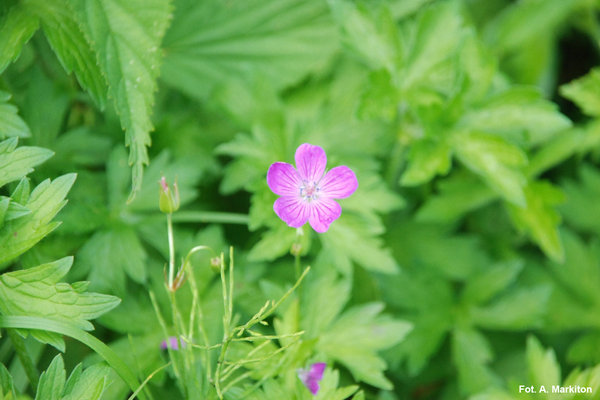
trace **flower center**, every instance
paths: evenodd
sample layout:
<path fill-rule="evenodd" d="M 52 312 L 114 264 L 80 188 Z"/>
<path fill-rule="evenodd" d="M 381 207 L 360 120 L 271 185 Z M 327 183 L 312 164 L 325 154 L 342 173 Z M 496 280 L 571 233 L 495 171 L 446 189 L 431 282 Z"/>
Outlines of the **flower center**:
<path fill-rule="evenodd" d="M 303 183 L 301 187 L 300 188 L 300 196 L 304 198 L 307 201 L 316 200 L 320 191 L 320 188 L 316 182 L 309 182 L 303 181 Z"/>

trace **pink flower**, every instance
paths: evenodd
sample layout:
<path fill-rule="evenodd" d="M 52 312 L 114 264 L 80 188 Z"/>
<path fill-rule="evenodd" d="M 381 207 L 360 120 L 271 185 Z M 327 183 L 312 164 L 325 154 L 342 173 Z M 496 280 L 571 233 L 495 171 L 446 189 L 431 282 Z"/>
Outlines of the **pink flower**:
<path fill-rule="evenodd" d="M 308 221 L 314 230 L 320 233 L 327 231 L 331 223 L 341 215 L 341 207 L 334 199 L 347 198 L 358 188 L 358 181 L 353 171 L 348 166 L 338 166 L 325 173 L 327 158 L 324 150 L 320 147 L 305 143 L 298 147 L 295 154 L 296 169 L 290 164 L 282 162 L 273 163 L 267 173 L 267 182 L 271 190 L 281 197 L 276 200 L 273 207 L 276 214 L 291 227 L 299 228 Z"/>
<path fill-rule="evenodd" d="M 320 388 L 319 383 L 322 380 L 324 371 L 327 363 L 321 362 L 317 363 L 313 363 L 308 369 L 298 369 L 297 372 L 299 378 L 307 388 L 313 395 L 317 395 Z"/>
<path fill-rule="evenodd" d="M 168 348 L 172 350 L 179 350 L 179 342 L 178 338 L 174 336 L 170 336 L 168 339 L 161 341 L 160 346 L 161 350 L 165 350 Z M 182 340 L 181 339 L 182 347 L 184 348 L 186 347 L 186 343 Z"/>

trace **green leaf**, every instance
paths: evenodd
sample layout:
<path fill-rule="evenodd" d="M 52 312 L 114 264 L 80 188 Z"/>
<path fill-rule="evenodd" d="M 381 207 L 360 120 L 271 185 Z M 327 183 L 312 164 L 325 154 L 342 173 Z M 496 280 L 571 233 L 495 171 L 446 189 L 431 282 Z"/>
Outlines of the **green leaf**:
<path fill-rule="evenodd" d="M 595 120 L 582 127 L 578 126 L 560 133 L 547 143 L 532 156 L 528 168 L 528 176 L 536 176 L 564 161 L 574 155 L 582 155 L 596 149 L 600 144 L 600 121 Z"/>
<path fill-rule="evenodd" d="M 8 103 L 11 97 L 9 94 L 0 90 L 0 139 L 16 136 L 17 137 L 28 137 L 32 135 L 27 125 L 17 113 L 18 111 L 16 107 Z"/>
<path fill-rule="evenodd" d="M 387 122 L 392 122 L 398 114 L 398 106 L 400 101 L 400 97 L 397 89 L 394 85 L 390 73 L 386 70 L 381 70 L 373 71 L 369 76 L 369 84 L 366 90 L 362 95 L 357 113 L 360 118 L 366 119 L 371 118 L 380 118 Z"/>
<path fill-rule="evenodd" d="M 115 106 L 126 134 L 125 144 L 130 147 L 129 163 L 132 167 L 132 191 L 129 199 L 132 200 L 142 186 L 143 166 L 148 163 L 147 147 L 152 143 L 149 134 L 153 127 L 150 117 L 157 87 L 156 79 L 158 75 L 161 57 L 160 44 L 170 20 L 170 0 L 70 0 L 81 27 L 97 55 L 100 67 L 107 79 L 109 96 L 113 98 Z"/>
<path fill-rule="evenodd" d="M 5 328 L 10 328 L 36 330 L 43 330 L 69 336 L 79 341 L 89 347 L 101 356 L 119 375 L 127 384 L 131 391 L 136 391 L 140 385 L 135 375 L 117 354 L 101 341 L 69 322 L 63 322 L 46 318 L 31 316 L 4 316 L 0 315 L 0 327 Z M 65 386 L 65 393 L 70 393 L 69 391 L 76 386 L 80 377 L 81 367 L 79 364 L 74 370 L 72 375 L 68 380 Z M 143 390 L 138 395 L 141 400 L 146 400 L 147 398 Z"/>
<path fill-rule="evenodd" d="M 465 32 L 461 15 L 455 3 L 445 2 L 425 9 L 406 31 L 412 28 L 415 36 L 404 39 L 411 42 L 412 46 L 405 57 L 406 63 L 404 70 L 398 77 L 403 88 L 415 87 L 421 82 L 430 78 L 428 73 L 443 62 L 454 56 Z"/>
<path fill-rule="evenodd" d="M 270 83 L 278 89 L 297 82 L 310 72 L 322 68 L 329 60 L 337 46 L 336 36 L 325 1 L 319 0 L 308 2 L 301 0 L 250 0 L 241 2 L 225 3 L 219 0 L 212 0 L 201 2 L 186 2 L 182 0 L 177 3 L 174 21 L 164 41 L 167 54 L 163 68 L 162 78 L 170 85 L 196 98 L 206 99 L 215 86 L 225 83 L 233 78 L 247 82 L 257 75 L 267 77 Z"/>
<path fill-rule="evenodd" d="M 36 15 L 40 20 L 45 35 L 65 70 L 69 73 L 74 72 L 80 84 L 87 89 L 94 101 L 103 109 L 106 102 L 107 88 L 105 80 L 97 63 L 96 56 L 81 30 L 68 2 L 56 0 L 28 0 L 26 4 L 31 14 Z"/>
<path fill-rule="evenodd" d="M 586 75 L 560 87 L 560 94 L 573 102 L 587 115 L 594 117 L 600 117 L 600 96 L 598 93 L 600 90 L 600 68 L 594 68 Z"/>
<path fill-rule="evenodd" d="M 302 289 L 301 300 L 302 298 L 301 326 L 303 330 L 306 330 L 308 337 L 316 337 L 327 332 L 330 325 L 338 316 L 350 298 L 351 284 L 348 279 L 339 279 L 334 272 L 330 271 L 325 274 L 316 277 L 312 274 L 307 277 L 307 281 Z M 335 297 L 330 296 L 331 293 L 336 293 Z"/>
<path fill-rule="evenodd" d="M 52 222 L 53 218 L 63 207 L 66 203 L 65 197 L 76 179 L 76 174 L 68 174 L 55 179 L 54 181 L 46 180 L 39 184 L 32 193 L 24 206 L 31 211 L 31 213 L 7 223 L 0 229 L 0 269 L 6 266 L 8 262 L 25 252 L 51 232 L 58 226 L 59 222 Z"/>
<path fill-rule="evenodd" d="M 534 287 L 517 289 L 503 296 L 499 299 L 485 306 L 472 308 L 472 317 L 474 324 L 483 328 L 490 329 L 513 330 L 521 330 L 540 326 L 545 313 L 547 304 L 550 295 L 551 287 L 544 285 L 540 285 Z"/>
<path fill-rule="evenodd" d="M 448 223 L 459 219 L 469 212 L 479 208 L 495 200 L 498 196 L 492 189 L 481 182 L 473 175 L 469 173 L 454 173 L 449 177 L 439 182 L 437 186 L 438 192 L 427 197 L 424 204 L 418 210 L 416 216 L 416 220 L 420 222 L 433 222 Z"/>
<path fill-rule="evenodd" d="M 341 27 L 343 41 L 348 48 L 367 62 L 372 69 L 386 69 L 394 78 L 402 56 L 401 44 L 398 37 L 398 31 L 390 10 L 384 7 L 370 7 L 362 6 L 346 0 L 330 0 L 329 3 L 336 21 Z"/>
<path fill-rule="evenodd" d="M 355 307 L 347 311 L 322 334 L 317 345 L 318 349 L 347 367 L 356 379 L 380 388 L 389 390 L 393 387 L 391 382 L 382 374 L 387 365 L 383 359 L 378 356 L 376 352 L 390 347 L 401 341 L 412 328 L 412 324 L 379 315 L 383 308 L 383 303 L 373 303 Z"/>
<path fill-rule="evenodd" d="M 135 232 L 129 226 L 114 229 L 97 231 L 83 246 L 78 254 L 78 264 L 83 270 L 90 271 L 89 279 L 92 283 L 92 289 L 104 292 L 110 292 L 122 296 L 126 295 L 126 274 L 137 283 L 144 283 L 147 277 L 146 266 L 146 253 Z"/>
<path fill-rule="evenodd" d="M 524 0 L 510 5 L 503 10 L 486 28 L 485 36 L 492 45 L 501 52 L 506 52 L 522 48 L 524 42 L 534 43 L 533 40 L 541 36 L 554 35 L 557 27 L 572 11 L 582 1 L 576 0 L 566 2 L 561 0 Z"/>
<path fill-rule="evenodd" d="M 451 167 L 451 150 L 449 146 L 442 142 L 435 142 L 431 140 L 425 139 L 417 142 L 411 146 L 409 158 L 409 166 L 404 172 L 400 180 L 401 184 L 407 186 L 413 186 L 422 184 L 428 182 L 437 175 L 443 175 L 447 174 Z"/>
<path fill-rule="evenodd" d="M 12 6 L 4 17 L 0 19 L 0 73 L 2 73 L 9 64 L 17 59 L 21 52 L 22 48 L 34 34 L 38 27 L 38 19 L 30 13 L 28 9 L 21 3 Z"/>
<path fill-rule="evenodd" d="M 53 152 L 49 150 L 37 147 L 31 147 L 25 146 L 17 147 L 18 139 L 14 138 L 0 142 L 0 187 L 8 183 L 19 179 L 32 172 L 34 167 L 42 163 L 52 156 Z"/>
<path fill-rule="evenodd" d="M 89 330 L 94 328 L 89 321 L 107 312 L 118 305 L 120 301 L 117 297 L 94 293 L 79 293 L 69 285 L 58 281 L 69 271 L 72 264 L 73 258 L 67 257 L 60 260 L 33 268 L 6 273 L 0 276 L 0 310 L 3 315 L 14 315 L 41 316 L 55 320 L 67 322 L 75 324 L 82 329 Z"/>
<path fill-rule="evenodd" d="M 62 400 L 98 400 L 101 398 L 104 391 L 107 386 L 107 379 L 110 373 L 110 368 L 105 365 L 97 364 L 84 370 L 80 377 L 74 384 L 69 394 L 62 398 Z"/>
<path fill-rule="evenodd" d="M 383 241 L 379 238 L 365 236 L 364 231 L 373 228 L 365 226 L 365 222 L 359 219 L 349 216 L 345 218 L 341 218 L 332 224 L 327 234 L 320 237 L 323 243 L 324 249 L 328 250 L 345 261 L 335 265 L 339 267 L 346 264 L 350 261 L 354 261 L 370 271 L 375 271 L 390 274 L 398 272 L 398 266 L 391 254 L 389 249 L 383 247 Z"/>
<path fill-rule="evenodd" d="M 532 182 L 525 188 L 526 206 L 522 208 L 508 203 L 509 213 L 514 224 L 520 229 L 526 232 L 532 239 L 544 252 L 548 257 L 556 261 L 561 261 L 564 257 L 564 253 L 558 227 L 562 219 L 553 206 L 564 202 L 564 195 L 559 189 L 546 182 Z"/>
<path fill-rule="evenodd" d="M 0 363 L 0 395 L 2 395 L 4 399 L 9 400 L 17 399 L 13 381 L 13 379 L 9 372 L 4 365 L 5 364 Z"/>
<path fill-rule="evenodd" d="M 55 356 L 47 369 L 41 374 L 36 395 L 35 400 L 61 400 L 63 394 L 66 378 L 66 372 L 64 368 L 64 363 L 61 354 Z"/>
<path fill-rule="evenodd" d="M 458 123 L 458 127 L 465 130 L 496 133 L 512 141 L 524 143 L 531 145 L 537 145 L 548 140 L 555 134 L 570 127 L 572 122 L 559 112 L 555 104 L 543 99 L 540 94 L 535 88 L 525 87 L 513 87 L 509 89 L 489 97 L 485 101 L 469 111 L 465 112 Z"/>
<path fill-rule="evenodd" d="M 499 137 L 490 134 L 480 133 L 460 133 L 455 135 L 452 145 L 455 153 L 461 162 L 474 172 L 482 176 L 488 185 L 508 201 L 519 206 L 525 206 L 526 202 L 524 190 L 526 179 L 521 169 L 527 162 L 526 155 L 522 150 Z"/>
<path fill-rule="evenodd" d="M 454 361 L 458 370 L 459 378 L 459 383 L 463 393 L 473 394 L 498 384 L 497 379 L 487 364 L 493 360 L 493 355 L 489 343 L 483 335 L 474 330 L 466 328 L 458 328 L 454 330 L 452 338 L 452 351 Z"/>
<path fill-rule="evenodd" d="M 530 381 L 536 387 L 543 385 L 548 388 L 552 387 L 552 385 L 559 385 L 561 381 L 561 374 L 560 367 L 556 359 L 555 353 L 552 349 L 544 350 L 538 340 L 533 336 L 529 336 L 527 340 L 527 359 Z"/>
<path fill-rule="evenodd" d="M 513 261 L 500 264 L 484 270 L 477 275 L 468 280 L 462 293 L 462 297 L 466 302 L 476 304 L 483 303 L 492 298 L 512 283 L 517 278 L 523 267 L 523 263 L 519 261 Z"/>
<path fill-rule="evenodd" d="M 580 337 L 572 343 L 570 345 L 566 356 L 569 363 L 576 364 L 583 364 L 600 363 L 600 333 L 596 332 L 592 333 L 586 334 Z"/>

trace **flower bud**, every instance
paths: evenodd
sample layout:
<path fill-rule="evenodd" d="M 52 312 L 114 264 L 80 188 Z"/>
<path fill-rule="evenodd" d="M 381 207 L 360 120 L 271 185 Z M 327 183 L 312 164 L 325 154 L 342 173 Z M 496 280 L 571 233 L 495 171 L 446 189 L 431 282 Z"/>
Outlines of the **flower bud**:
<path fill-rule="evenodd" d="M 214 273 L 220 273 L 221 269 L 221 258 L 217 256 L 218 257 L 215 257 L 211 258 L 210 262 L 210 266 Z"/>
<path fill-rule="evenodd" d="M 160 211 L 167 214 L 171 214 L 179 209 L 180 205 L 180 198 L 177 184 L 176 181 L 173 185 L 173 189 L 172 192 L 166 181 L 166 178 L 163 176 L 159 182 L 160 187 L 159 198 L 159 205 Z"/>

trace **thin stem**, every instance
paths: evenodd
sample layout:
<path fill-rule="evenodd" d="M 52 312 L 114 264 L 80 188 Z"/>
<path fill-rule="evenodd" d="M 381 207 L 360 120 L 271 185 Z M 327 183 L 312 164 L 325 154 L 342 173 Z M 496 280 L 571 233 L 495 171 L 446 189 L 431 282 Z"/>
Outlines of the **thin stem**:
<path fill-rule="evenodd" d="M 299 252 L 295 254 L 295 278 L 297 281 L 300 277 L 301 271 L 301 267 L 300 256 Z"/>
<path fill-rule="evenodd" d="M 175 263 L 174 241 L 173 232 L 173 227 L 172 214 L 167 214 L 168 243 L 169 247 L 169 265 L 168 286 L 169 290 L 173 290 L 174 269 Z"/>

